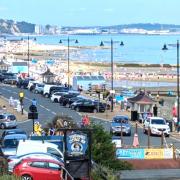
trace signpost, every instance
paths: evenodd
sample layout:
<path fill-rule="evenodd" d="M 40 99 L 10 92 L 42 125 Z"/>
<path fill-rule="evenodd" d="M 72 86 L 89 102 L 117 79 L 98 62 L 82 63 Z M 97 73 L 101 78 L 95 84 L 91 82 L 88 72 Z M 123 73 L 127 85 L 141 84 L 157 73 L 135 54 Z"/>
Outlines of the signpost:
<path fill-rule="evenodd" d="M 36 105 L 33 104 L 29 106 L 29 108 L 28 119 L 32 119 L 33 121 L 33 135 L 34 133 L 34 120 L 37 119 L 38 119 L 38 114 Z"/>
<path fill-rule="evenodd" d="M 19 93 L 19 99 L 21 107 L 21 113 L 23 116 L 23 105 L 24 93 L 25 92 L 21 91 Z"/>

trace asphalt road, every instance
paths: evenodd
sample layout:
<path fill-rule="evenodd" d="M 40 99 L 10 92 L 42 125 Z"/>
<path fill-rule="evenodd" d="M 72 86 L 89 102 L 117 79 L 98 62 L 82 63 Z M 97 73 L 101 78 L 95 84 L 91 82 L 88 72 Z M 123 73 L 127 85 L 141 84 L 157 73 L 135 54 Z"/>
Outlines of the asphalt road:
<path fill-rule="evenodd" d="M 33 99 L 34 97 L 37 101 L 37 107 L 39 115 L 39 120 L 43 127 L 47 122 L 50 122 L 55 115 L 63 115 L 61 114 L 67 115 L 72 117 L 76 123 L 80 123 L 81 121 L 81 115 L 75 111 L 72 111 L 71 109 L 60 106 L 58 103 L 52 103 L 50 99 L 49 98 L 45 98 L 41 95 L 39 94 L 35 94 L 26 89 L 21 89 L 14 87 L 16 86 L 12 86 L 1 84 L 0 85 L 0 92 L 4 97 L 8 98 L 11 96 L 14 98 L 18 99 L 18 95 L 21 90 L 25 93 L 24 104 L 24 108 L 27 112 L 28 111 Z M 138 127 L 138 134 L 140 146 L 145 147 L 147 147 L 148 136 L 144 134 L 142 128 Z M 28 133 L 32 132 L 32 122 L 31 120 L 27 120 L 24 122 L 19 122 L 18 127 L 23 129 Z M 135 127 L 133 123 L 132 124 L 132 133 L 131 137 L 125 136 L 123 136 L 123 144 L 124 144 L 128 146 L 133 144 L 133 135 L 135 131 Z M 150 142 L 151 146 L 156 147 L 160 147 L 161 143 L 161 137 L 155 137 L 150 136 Z M 167 138 L 164 140 L 167 141 L 167 144 L 175 143 L 176 147 L 180 149 L 180 140 L 176 138 L 173 137 Z M 110 128 L 110 122 L 101 120 L 95 119 L 94 120 L 95 123 L 101 123 L 108 132 Z"/>

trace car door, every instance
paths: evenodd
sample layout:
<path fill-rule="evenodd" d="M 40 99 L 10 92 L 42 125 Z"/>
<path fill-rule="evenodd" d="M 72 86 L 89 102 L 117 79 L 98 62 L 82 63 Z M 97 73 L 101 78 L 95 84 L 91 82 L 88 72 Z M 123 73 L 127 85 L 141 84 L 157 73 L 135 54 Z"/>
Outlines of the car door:
<path fill-rule="evenodd" d="M 60 165 L 52 162 L 50 162 L 48 163 L 48 167 L 47 172 L 48 170 L 47 180 L 56 180 L 60 179 L 60 173 L 61 169 Z"/>
<path fill-rule="evenodd" d="M 43 161 L 38 160 L 33 162 L 29 165 L 32 166 L 27 170 L 30 171 L 33 176 L 35 180 L 37 179 L 40 180 L 47 180 L 47 176 L 50 174 L 48 174 L 49 172 L 47 171 L 48 167 L 47 162 L 43 162 Z"/>

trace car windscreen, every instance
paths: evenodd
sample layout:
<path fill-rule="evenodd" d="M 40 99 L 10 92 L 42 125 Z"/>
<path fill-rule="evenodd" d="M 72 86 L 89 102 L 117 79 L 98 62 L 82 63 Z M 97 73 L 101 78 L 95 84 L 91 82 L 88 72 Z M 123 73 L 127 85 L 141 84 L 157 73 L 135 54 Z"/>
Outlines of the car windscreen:
<path fill-rule="evenodd" d="M 14 120 L 16 120 L 16 117 L 13 115 L 9 115 L 8 118 L 9 119 L 13 121 Z"/>
<path fill-rule="evenodd" d="M 160 119 L 152 119 L 151 122 L 151 124 L 158 124 L 162 125 L 166 124 L 165 121 L 166 120 Z"/>
<path fill-rule="evenodd" d="M 113 120 L 114 122 L 119 123 L 128 123 L 128 118 L 126 117 L 115 117 Z"/>
<path fill-rule="evenodd" d="M 4 139 L 3 146 L 5 148 L 16 148 L 19 142 L 19 140 L 15 139 L 6 139 L 5 141 Z"/>

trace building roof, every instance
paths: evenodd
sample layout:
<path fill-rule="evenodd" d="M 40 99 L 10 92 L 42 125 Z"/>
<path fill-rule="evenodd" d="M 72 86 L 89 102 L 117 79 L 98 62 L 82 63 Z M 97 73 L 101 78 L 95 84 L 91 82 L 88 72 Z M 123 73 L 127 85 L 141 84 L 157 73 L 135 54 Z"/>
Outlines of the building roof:
<path fill-rule="evenodd" d="M 81 76 L 74 76 L 75 79 L 82 81 L 94 81 L 92 80 L 99 81 L 105 81 L 105 78 L 102 76 L 89 76 L 83 75 Z"/>
<path fill-rule="evenodd" d="M 12 62 L 12 65 L 15 66 L 27 66 L 27 62 Z"/>
<path fill-rule="evenodd" d="M 0 62 L 0 66 L 8 66 L 10 65 L 6 64 L 2 59 Z"/>
<path fill-rule="evenodd" d="M 154 104 L 155 102 L 153 99 L 143 92 L 140 92 L 137 96 L 130 98 L 128 98 L 128 100 L 130 103 L 143 104 Z"/>

